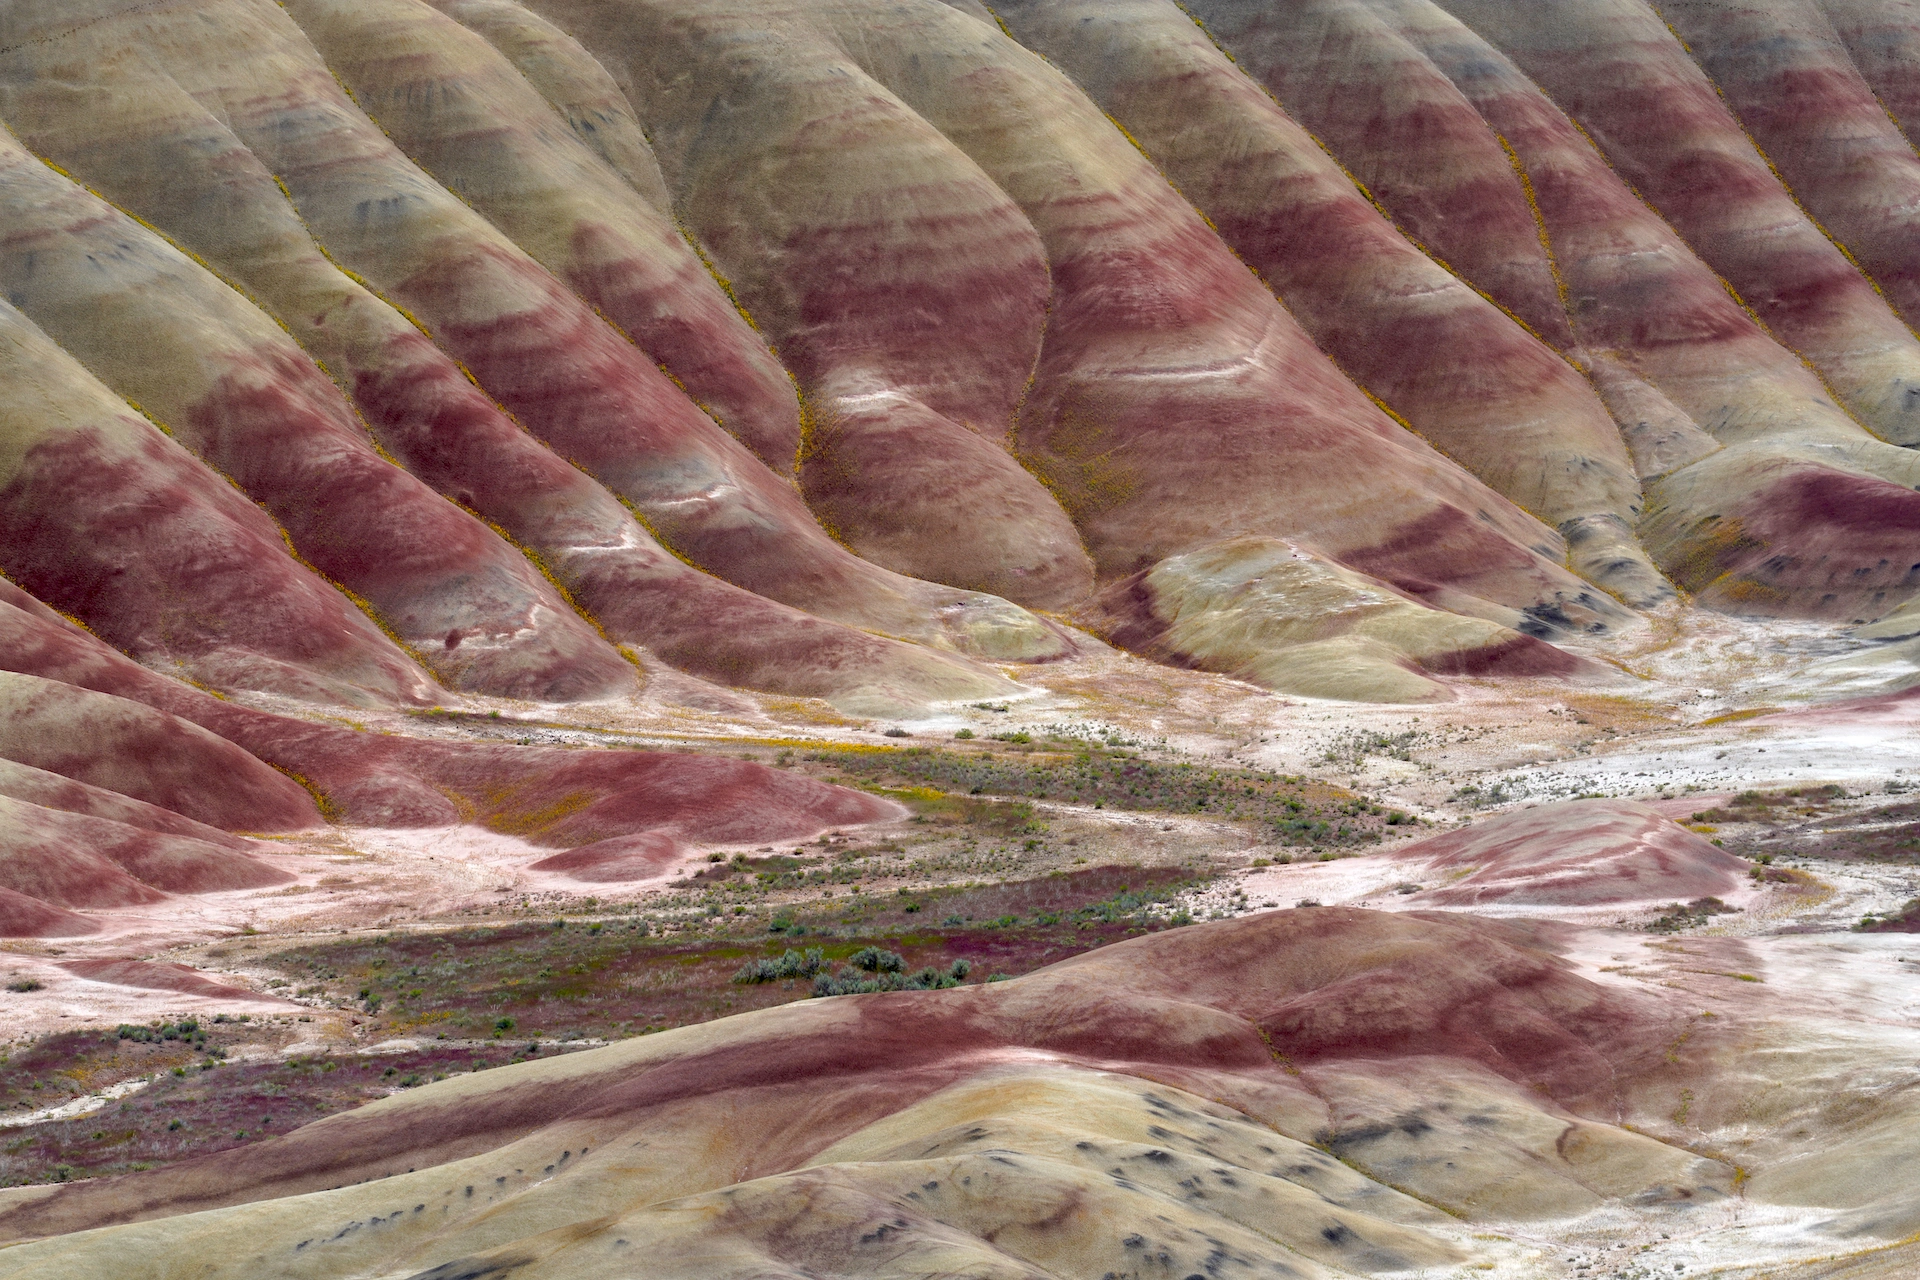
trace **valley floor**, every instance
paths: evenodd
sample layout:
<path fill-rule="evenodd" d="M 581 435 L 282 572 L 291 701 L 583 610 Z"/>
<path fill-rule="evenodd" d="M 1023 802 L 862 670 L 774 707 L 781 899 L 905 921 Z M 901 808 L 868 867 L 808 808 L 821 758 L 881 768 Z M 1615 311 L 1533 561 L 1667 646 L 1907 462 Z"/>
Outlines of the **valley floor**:
<path fill-rule="evenodd" d="M 1 1208 L 63 1182 L 141 1170 L 278 1140 L 307 1122 L 444 1081 L 810 999 L 839 972 L 878 987 L 980 987 L 1130 940 L 1213 922 L 1334 906 L 1427 914 L 1438 908 L 1521 924 L 1584 980 L 1772 1030 L 1714 1068 L 1754 1076 L 1755 1097 L 1830 1091 L 1824 1110 L 1795 1103 L 1776 1116 L 1711 1114 L 1682 1081 L 1629 1129 L 1673 1151 L 1737 1171 L 1711 1202 L 1608 1195 L 1576 1213 L 1452 1206 L 1473 1228 L 1433 1227 L 1484 1271 L 1510 1276 L 1760 1275 L 1874 1251 L 1920 1226 L 1911 1206 L 1846 1210 L 1825 1175 L 1757 1197 L 1835 1141 L 1920 1151 L 1920 1122 L 1903 1100 L 1920 1082 L 1920 800 L 1920 703 L 1840 708 L 1870 666 L 1878 687 L 1899 682 L 1903 656 L 1809 626 L 1795 632 L 1676 612 L 1611 654 L 1621 674 L 1598 685 L 1455 681 L 1453 702 L 1389 710 L 1299 699 L 1111 654 L 1070 664 L 1012 669 L 1034 694 L 903 723 L 853 720 L 814 703 L 726 694 L 707 710 L 670 678 L 642 702 L 567 708 L 493 703 L 373 725 L 423 736 L 724 752 L 864 788 L 898 802 L 900 819 L 780 846 L 699 848 L 647 881 L 588 883 L 525 866 L 550 852 L 506 831 L 343 828 L 260 844 L 295 884 L 92 914 L 109 926 L 92 938 L 0 943 L 11 1039 L 0 1068 Z M 1640 801 L 1747 862 L 1741 887 L 1709 901 L 1459 902 L 1436 896 L 1462 874 L 1404 850 L 1436 833 L 1573 798 Z M 1393 1161 L 1328 1136 L 1319 1145 L 1394 1186 Z"/>

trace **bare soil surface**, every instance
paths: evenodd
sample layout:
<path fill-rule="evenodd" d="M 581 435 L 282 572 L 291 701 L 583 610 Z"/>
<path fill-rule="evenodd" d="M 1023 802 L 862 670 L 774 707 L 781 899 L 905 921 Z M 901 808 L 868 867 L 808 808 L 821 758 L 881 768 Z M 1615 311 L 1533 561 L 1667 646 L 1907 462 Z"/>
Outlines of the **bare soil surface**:
<path fill-rule="evenodd" d="M 774 846 L 700 848 L 646 880 L 587 882 L 531 866 L 554 851 L 481 827 L 420 831 L 338 827 L 258 844 L 294 884 L 94 914 L 109 926 L 97 938 L 0 944 L 11 1040 L 0 1067 L 0 1181 L 17 1188 L 138 1169 L 272 1140 L 304 1121 L 453 1076 L 813 997 L 834 982 L 979 985 L 1139 935 L 1253 913 L 1341 905 L 1421 911 L 1444 877 L 1402 852 L 1418 839 L 1542 803 L 1586 797 L 1640 800 L 1743 862 L 1737 888 L 1706 897 L 1597 906 L 1482 905 L 1473 910 L 1543 929 L 1581 975 L 1625 989 L 1683 990 L 1722 1015 L 1768 998 L 1814 1033 L 1849 1043 L 1876 1091 L 1895 1086 L 1897 1049 L 1920 1034 L 1920 942 L 1920 739 L 1913 712 L 1826 715 L 1819 700 L 1857 693 L 1863 647 L 1830 630 L 1759 628 L 1711 616 L 1674 614 L 1610 650 L 1619 675 L 1599 684 L 1454 680 L 1452 703 L 1388 708 L 1317 702 L 1113 654 L 1009 671 L 1033 691 L 1026 699 L 953 707 L 921 721 L 860 720 L 815 702 L 736 695 L 699 707 L 660 683 L 632 702 L 560 708 L 500 702 L 398 717 L 380 727 L 421 736 L 728 753 L 874 792 L 898 803 L 899 819 Z M 1815 1221 L 1775 1206 L 1737 1204 L 1686 1218 L 1624 1207 L 1565 1222 L 1497 1224 L 1484 1232 L 1542 1274 L 1642 1276 L 1816 1255 Z M 114 959 L 187 966 L 228 993 L 131 986 L 87 962 Z M 1703 1151 L 1709 1137 L 1677 1097 L 1669 1143 Z"/>

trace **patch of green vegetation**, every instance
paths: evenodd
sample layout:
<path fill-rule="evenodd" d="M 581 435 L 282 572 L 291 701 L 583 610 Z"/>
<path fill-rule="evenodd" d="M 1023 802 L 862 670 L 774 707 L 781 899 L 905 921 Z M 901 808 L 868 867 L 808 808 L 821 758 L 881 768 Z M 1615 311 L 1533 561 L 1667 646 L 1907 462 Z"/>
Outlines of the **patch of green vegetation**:
<path fill-rule="evenodd" d="M 1716 915 L 1737 913 L 1738 908 L 1730 907 L 1717 897 L 1704 897 L 1685 904 L 1674 902 L 1667 912 L 1658 917 L 1646 926 L 1647 932 L 1671 934 L 1706 924 Z"/>
<path fill-rule="evenodd" d="M 789 948 L 779 958 L 762 958 L 750 961 L 737 972 L 732 980 L 736 984 L 751 984 L 796 979 L 812 980 L 828 964 L 820 948 L 814 947 L 801 952 Z"/>
<path fill-rule="evenodd" d="M 1504 803 L 1517 797 L 1506 790 L 1503 781 L 1497 780 L 1486 788 L 1470 783 L 1457 789 L 1449 799 L 1468 808 L 1485 808 Z"/>
<path fill-rule="evenodd" d="M 1690 821 L 1701 823 L 1740 822 L 1765 822 L 1792 814 L 1800 816 L 1818 816 L 1830 809 L 1835 801 L 1847 798 L 1846 789 L 1834 783 L 1765 792 L 1750 790 L 1740 793 L 1724 805 L 1694 813 Z"/>
<path fill-rule="evenodd" d="M 1920 897 L 1907 902 L 1898 912 L 1883 916 L 1871 914 L 1865 916 L 1853 929 L 1857 932 L 1891 932 L 1920 933 Z"/>
<path fill-rule="evenodd" d="M 1165 903 L 1192 886 L 1191 882 L 1138 887 L 1122 886 L 1119 892 L 1110 897 L 1076 910 L 1072 917 L 1078 924 L 1130 922 L 1139 919 L 1153 908 Z"/>
<path fill-rule="evenodd" d="M 926 747 L 895 749 L 864 746 L 828 747 L 804 757 L 850 776 L 842 779 L 903 800 L 921 821 L 988 825 L 1011 834 L 1041 830 L 1023 801 L 1046 800 L 1126 810 L 1205 815 L 1247 822 L 1273 841 L 1300 846 L 1378 842 L 1386 826 L 1418 821 L 1402 813 L 1396 822 L 1386 809 L 1350 792 L 1300 777 L 1255 770 L 1151 759 L 1126 749 L 1085 742 L 1060 741 L 1030 750 L 969 753 Z M 1030 733 L 1019 731 L 993 736 L 1017 748 L 1033 741 Z M 1009 797 L 1001 809 L 980 797 Z"/>
<path fill-rule="evenodd" d="M 434 1045 L 400 1054 L 329 1054 L 228 1065 L 211 1056 L 196 1070 L 157 1071 L 145 1088 L 100 1111 L 10 1129 L 0 1156 L 0 1186 L 55 1182 L 143 1170 L 272 1138 L 325 1116 L 427 1082 L 560 1052 L 557 1046 L 532 1043 L 522 1046 Z M 155 1051 L 176 1049 L 183 1041 L 146 1040 L 95 1031 L 49 1037 L 14 1055 L 14 1059 L 63 1060 L 92 1077 L 96 1088 L 113 1074 L 122 1079 L 137 1078 Z M 136 1056 L 108 1074 L 103 1056 L 115 1051 Z"/>
<path fill-rule="evenodd" d="M 699 933 L 661 936 L 637 921 L 525 923 L 331 940 L 272 954 L 260 962 L 337 1004 L 353 1003 L 377 1019 L 381 1034 L 443 1033 L 451 1036 L 499 1039 L 515 1031 L 557 1038 L 615 1038 L 699 1022 L 807 996 L 814 980 L 848 964 L 871 981 L 933 969 L 952 977 L 956 960 L 1015 974 L 1131 935 L 1185 923 L 1172 900 L 1209 876 L 1196 868 L 1106 866 L 1057 873 L 1022 881 L 918 887 L 895 894 L 857 894 L 787 907 L 768 924 L 725 913 Z M 862 969 L 856 957 L 876 953 L 899 957 L 899 968 Z M 801 863 L 781 876 L 810 876 L 820 867 Z"/>
<path fill-rule="evenodd" d="M 962 957 L 943 970 L 930 966 L 909 974 L 905 972 L 902 958 L 891 952 L 879 952 L 869 948 L 850 957 L 850 964 L 837 975 L 821 974 L 814 979 L 812 994 L 818 997 L 906 990 L 940 990 L 959 986 L 972 970 L 971 962 Z"/>
<path fill-rule="evenodd" d="M 206 1032 L 196 1019 L 186 1019 L 176 1023 L 161 1023 L 144 1026 L 131 1024 L 120 1024 L 116 1029 L 117 1038 L 142 1043 L 150 1043 L 176 1040 L 185 1042 L 195 1047 L 206 1045 Z"/>

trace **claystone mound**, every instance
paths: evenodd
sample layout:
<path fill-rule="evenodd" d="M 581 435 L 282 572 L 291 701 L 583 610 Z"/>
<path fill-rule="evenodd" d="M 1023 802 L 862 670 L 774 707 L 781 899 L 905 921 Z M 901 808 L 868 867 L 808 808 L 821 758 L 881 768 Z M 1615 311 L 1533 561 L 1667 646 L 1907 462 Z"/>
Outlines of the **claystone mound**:
<path fill-rule="evenodd" d="M 0 886 L 0 937 L 56 938 L 82 936 L 98 932 L 99 924 L 82 914 L 55 906 L 35 896 Z"/>
<path fill-rule="evenodd" d="M 62 962 L 60 967 L 77 976 L 91 981 L 149 990 L 164 991 L 205 998 L 270 1003 L 296 1007 L 294 1003 L 222 981 L 184 965 L 125 959 L 100 959 Z"/>
<path fill-rule="evenodd" d="M 665 873 L 684 852 L 683 846 L 665 833 L 651 832 L 637 835 L 610 837 L 542 858 L 528 865 L 527 870 L 563 873 L 571 879 L 587 883 L 622 883 L 655 878 Z"/>
<path fill-rule="evenodd" d="M 1540 805 L 1485 820 L 1399 848 L 1393 856 L 1408 863 L 1422 862 L 1446 884 L 1427 891 L 1420 900 L 1453 907 L 1496 902 L 1518 905 L 1573 906 L 1694 899 L 1727 894 L 1741 885 L 1750 865 L 1646 805 L 1624 800 L 1587 800 Z"/>
<path fill-rule="evenodd" d="M 65 906 L 120 906 L 157 901 L 164 893 L 205 893 L 261 888 L 289 882 L 293 877 L 244 853 L 189 837 L 155 833 L 108 820 L 63 812 L 0 797 L 0 873 L 6 887 Z"/>

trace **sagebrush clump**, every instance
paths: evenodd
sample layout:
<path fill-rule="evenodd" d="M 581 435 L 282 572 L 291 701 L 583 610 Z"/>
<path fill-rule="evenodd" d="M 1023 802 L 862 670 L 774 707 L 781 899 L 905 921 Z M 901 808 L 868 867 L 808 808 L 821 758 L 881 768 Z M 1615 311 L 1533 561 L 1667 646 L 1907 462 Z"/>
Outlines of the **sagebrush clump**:
<path fill-rule="evenodd" d="M 971 971 L 971 963 L 964 958 L 956 960 L 945 970 L 929 966 L 911 974 L 903 973 L 904 963 L 896 953 L 869 947 L 849 958 L 853 964 L 836 975 L 821 974 L 815 978 L 813 994 L 817 997 L 911 990 L 936 990 L 958 987 Z"/>
<path fill-rule="evenodd" d="M 821 973 L 827 964 L 820 947 L 801 951 L 789 949 L 777 958 L 761 958 L 744 964 L 731 981 L 738 984 L 752 984 L 794 979 L 810 979 Z"/>

